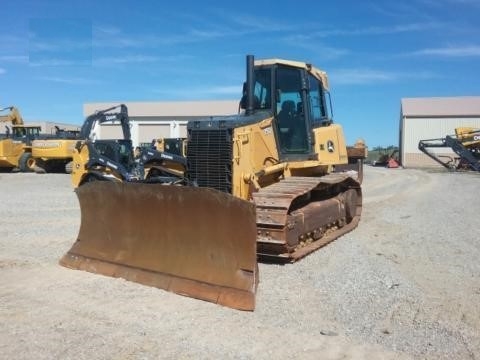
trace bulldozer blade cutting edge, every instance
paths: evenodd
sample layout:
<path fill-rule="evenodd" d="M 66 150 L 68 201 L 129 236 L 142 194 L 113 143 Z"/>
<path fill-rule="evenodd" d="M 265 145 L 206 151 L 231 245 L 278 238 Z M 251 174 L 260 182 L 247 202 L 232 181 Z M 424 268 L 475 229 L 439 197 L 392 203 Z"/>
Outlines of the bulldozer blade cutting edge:
<path fill-rule="evenodd" d="M 255 297 L 258 281 L 258 266 L 256 256 L 256 217 L 254 204 L 213 189 L 152 184 L 102 182 L 98 181 L 83 185 L 76 190 L 81 212 L 81 223 L 77 240 L 60 261 L 61 266 L 124 279 L 160 288 L 183 295 L 208 301 L 236 309 L 254 311 Z"/>

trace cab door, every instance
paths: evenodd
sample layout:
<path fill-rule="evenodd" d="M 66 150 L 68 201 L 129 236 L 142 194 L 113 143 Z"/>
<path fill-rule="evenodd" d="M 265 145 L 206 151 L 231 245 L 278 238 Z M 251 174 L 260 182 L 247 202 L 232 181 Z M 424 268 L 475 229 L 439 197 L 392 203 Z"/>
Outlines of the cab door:
<path fill-rule="evenodd" d="M 281 150 L 282 154 L 308 154 L 311 150 L 310 148 L 309 133 L 304 110 L 304 105 L 306 90 L 303 79 L 303 70 L 301 69 L 284 66 L 277 66 L 275 77 L 276 89 L 276 107 L 277 129 L 279 136 Z"/>

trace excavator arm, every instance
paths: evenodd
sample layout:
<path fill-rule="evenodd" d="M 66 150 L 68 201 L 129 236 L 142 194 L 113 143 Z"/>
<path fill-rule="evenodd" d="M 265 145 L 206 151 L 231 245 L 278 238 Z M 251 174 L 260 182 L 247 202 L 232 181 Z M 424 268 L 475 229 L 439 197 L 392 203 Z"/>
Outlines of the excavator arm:
<path fill-rule="evenodd" d="M 463 133 L 461 137 L 460 136 L 448 135 L 444 138 L 430 139 L 420 140 L 418 146 L 419 149 L 429 157 L 449 170 L 454 170 L 458 168 L 458 165 L 450 156 L 448 161 L 442 160 L 446 156 L 439 155 L 429 150 L 432 148 L 449 148 L 459 156 L 462 163 L 476 171 L 480 171 L 480 130 L 475 131 L 472 131 L 468 134 Z"/>
<path fill-rule="evenodd" d="M 121 104 L 101 111 L 98 111 L 88 117 L 84 122 L 80 131 L 80 138 L 85 139 L 89 139 L 94 140 L 95 134 L 93 133 L 96 123 L 101 124 L 105 122 L 120 121 L 124 140 L 130 140 L 131 138 L 130 127 L 129 122 L 127 105 Z M 119 111 L 115 112 L 112 111 L 116 109 L 120 109 Z"/>
<path fill-rule="evenodd" d="M 14 125 L 22 125 L 24 124 L 22 116 L 21 116 L 19 111 L 16 107 L 13 106 L 7 107 L 0 109 L 0 113 L 9 109 L 10 113 L 6 115 L 0 115 L 0 122 L 11 122 L 13 126 Z"/>

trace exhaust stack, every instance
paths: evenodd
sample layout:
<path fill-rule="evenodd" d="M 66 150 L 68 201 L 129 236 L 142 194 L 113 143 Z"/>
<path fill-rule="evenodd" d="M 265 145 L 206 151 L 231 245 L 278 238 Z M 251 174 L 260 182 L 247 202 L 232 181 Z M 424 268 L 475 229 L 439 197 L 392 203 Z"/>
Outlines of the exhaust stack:
<path fill-rule="evenodd" d="M 254 55 L 247 55 L 246 60 L 246 83 L 247 97 L 246 112 L 245 110 L 246 115 L 252 115 L 254 108 L 254 81 L 255 83 L 254 76 Z"/>

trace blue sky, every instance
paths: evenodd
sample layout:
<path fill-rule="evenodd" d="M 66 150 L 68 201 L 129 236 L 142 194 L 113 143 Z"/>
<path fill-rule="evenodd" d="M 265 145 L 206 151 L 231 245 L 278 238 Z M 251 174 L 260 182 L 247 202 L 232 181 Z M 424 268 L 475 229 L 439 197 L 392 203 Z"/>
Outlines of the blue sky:
<path fill-rule="evenodd" d="M 82 103 L 97 102 L 239 99 L 245 75 L 245 55 L 252 54 L 257 58 L 275 57 L 309 62 L 326 71 L 329 75 L 334 111 L 334 120 L 343 125 L 348 144 L 360 137 L 364 138 L 369 147 L 397 144 L 401 97 L 470 96 L 480 95 L 480 0 L 446 0 L 358 1 L 348 0 L 326 1 L 223 1 L 87 0 L 78 1 L 36 0 L 4 0 L 1 7 L 2 19 L 0 26 L 0 107 L 14 105 L 20 109 L 26 121 L 44 120 L 78 124 L 83 122 Z"/>

